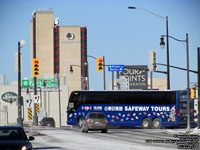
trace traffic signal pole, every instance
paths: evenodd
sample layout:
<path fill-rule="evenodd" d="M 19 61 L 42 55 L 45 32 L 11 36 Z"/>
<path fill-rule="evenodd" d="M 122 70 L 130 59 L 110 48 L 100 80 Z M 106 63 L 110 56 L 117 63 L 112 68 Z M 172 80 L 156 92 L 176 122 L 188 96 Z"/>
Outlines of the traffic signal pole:
<path fill-rule="evenodd" d="M 22 127 L 23 127 L 22 113 L 22 109 L 21 108 L 22 104 L 21 89 L 21 45 L 19 41 L 18 43 L 18 113 L 17 124 Z"/>
<path fill-rule="evenodd" d="M 38 126 L 38 118 L 36 110 L 36 104 L 34 101 L 34 107 L 33 111 L 34 109 L 33 118 L 33 125 Z M 36 58 L 36 34 L 34 29 L 33 36 L 33 58 Z M 34 96 L 37 95 L 37 84 L 36 83 L 37 77 L 34 77 Z M 35 20 L 36 20 L 34 17 L 33 22 L 35 28 Z"/>
<path fill-rule="evenodd" d="M 38 126 L 38 118 L 36 110 L 36 103 L 34 103 L 34 110 L 33 121 L 33 125 Z M 34 79 L 34 96 L 37 95 L 37 86 L 36 82 L 37 78 L 35 76 Z"/>
<path fill-rule="evenodd" d="M 103 55 L 103 74 L 104 86 L 104 90 L 106 90 L 106 86 L 105 75 L 105 57 Z"/>

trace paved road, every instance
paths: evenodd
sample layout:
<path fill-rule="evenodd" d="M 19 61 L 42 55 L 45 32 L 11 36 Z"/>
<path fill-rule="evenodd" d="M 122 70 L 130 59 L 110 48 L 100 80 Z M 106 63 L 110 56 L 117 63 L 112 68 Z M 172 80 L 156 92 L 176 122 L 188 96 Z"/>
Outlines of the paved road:
<path fill-rule="evenodd" d="M 79 128 L 71 128 L 67 127 L 65 128 L 57 129 L 55 128 L 35 129 L 32 131 L 40 134 L 36 134 L 35 139 L 32 143 L 35 150 L 41 149 L 64 150 L 123 150 L 129 149 L 132 150 L 143 150 L 147 149 L 162 150 L 177 150 L 178 146 L 170 141 L 168 140 L 175 139 L 174 134 L 168 133 L 166 129 L 162 129 L 158 130 L 154 129 L 112 129 L 108 130 L 108 133 L 101 133 L 97 131 L 93 131 L 88 133 L 82 133 Z M 148 141 L 152 143 L 147 143 L 147 139 L 148 140 L 157 140 L 155 141 Z M 162 141 L 167 141 L 171 143 L 168 143 Z"/>

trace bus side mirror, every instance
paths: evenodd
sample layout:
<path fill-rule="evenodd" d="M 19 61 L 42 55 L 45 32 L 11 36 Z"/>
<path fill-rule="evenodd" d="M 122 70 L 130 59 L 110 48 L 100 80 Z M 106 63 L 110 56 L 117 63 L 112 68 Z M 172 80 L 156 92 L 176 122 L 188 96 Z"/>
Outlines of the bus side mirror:
<path fill-rule="evenodd" d="M 67 107 L 67 113 L 69 111 L 69 107 Z"/>
<path fill-rule="evenodd" d="M 67 111 L 65 112 L 75 112 L 75 109 L 73 108 L 67 107 Z"/>

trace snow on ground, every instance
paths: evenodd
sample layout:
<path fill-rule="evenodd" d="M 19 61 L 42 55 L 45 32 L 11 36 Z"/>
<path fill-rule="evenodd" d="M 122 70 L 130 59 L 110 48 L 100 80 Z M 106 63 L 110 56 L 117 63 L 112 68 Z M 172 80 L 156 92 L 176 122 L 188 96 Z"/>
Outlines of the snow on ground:
<path fill-rule="evenodd" d="M 196 128 L 194 128 L 191 132 L 191 134 L 196 134 L 200 136 L 200 128 L 199 130 L 197 126 Z"/>
<path fill-rule="evenodd" d="M 170 130 L 166 130 L 166 133 L 173 134 L 186 134 L 199 135 L 200 137 L 200 128 L 199 130 L 197 126 L 196 128 L 192 129 L 191 129 L 189 133 L 186 132 L 186 129 L 176 129 Z"/>
<path fill-rule="evenodd" d="M 161 146 L 155 145 L 157 146 L 145 145 L 145 142 L 144 145 L 143 145 L 135 143 L 126 142 L 124 141 L 114 140 L 111 138 L 109 139 L 95 138 L 89 134 L 82 134 L 69 131 L 57 130 L 56 129 L 56 133 L 55 130 L 40 130 L 40 134 L 44 134 L 48 136 L 36 136 L 35 141 L 31 142 L 34 143 L 36 143 L 42 146 L 47 145 L 45 146 L 56 147 L 62 147 L 62 149 L 73 150 L 71 149 L 92 150 L 116 150 L 129 149 L 142 150 L 146 149 L 163 150 L 167 150 L 168 148 L 169 147 L 162 148 Z M 90 133 L 93 134 L 99 134 L 97 133 Z"/>

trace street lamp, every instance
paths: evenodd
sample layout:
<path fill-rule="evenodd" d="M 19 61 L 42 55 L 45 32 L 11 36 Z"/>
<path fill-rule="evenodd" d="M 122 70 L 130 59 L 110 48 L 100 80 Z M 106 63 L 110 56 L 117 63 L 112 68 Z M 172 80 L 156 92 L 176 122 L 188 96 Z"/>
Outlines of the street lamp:
<path fill-rule="evenodd" d="M 165 35 L 161 35 L 161 39 L 160 37 L 161 41 L 160 44 L 161 48 L 164 48 L 165 43 L 164 42 L 164 37 L 169 37 L 177 41 L 182 42 L 186 42 L 186 54 L 187 70 L 187 114 L 188 112 L 187 116 L 188 114 L 187 123 L 187 130 L 185 131 L 189 132 L 190 130 L 190 105 L 189 96 L 190 98 L 189 91 L 190 93 L 189 88 L 190 88 L 189 85 L 190 80 L 189 79 L 189 53 L 188 38 L 188 34 L 186 34 L 186 39 L 184 40 L 180 40 L 175 38 L 171 36 Z"/>
<path fill-rule="evenodd" d="M 22 127 L 23 127 L 22 112 L 21 105 L 22 107 L 22 101 L 23 99 L 21 95 L 21 48 L 25 43 L 24 39 L 23 41 L 22 39 L 19 43 L 18 41 L 18 113 L 17 124 Z"/>
<path fill-rule="evenodd" d="M 162 35 L 160 39 L 161 40 L 160 45 L 161 48 L 163 49 L 165 45 L 164 38 Z"/>
<path fill-rule="evenodd" d="M 166 30 L 167 44 L 167 89 L 170 89 L 170 70 L 169 65 L 170 67 L 169 62 L 169 49 L 168 34 L 168 17 L 166 16 L 167 17 L 163 17 L 153 12 L 143 8 L 138 8 L 130 6 L 130 7 L 127 8 L 130 9 L 137 9 L 142 10 L 155 16 L 165 21 L 166 21 Z"/>
<path fill-rule="evenodd" d="M 73 69 L 71 64 L 70 67 L 70 73 L 73 74 Z"/>

